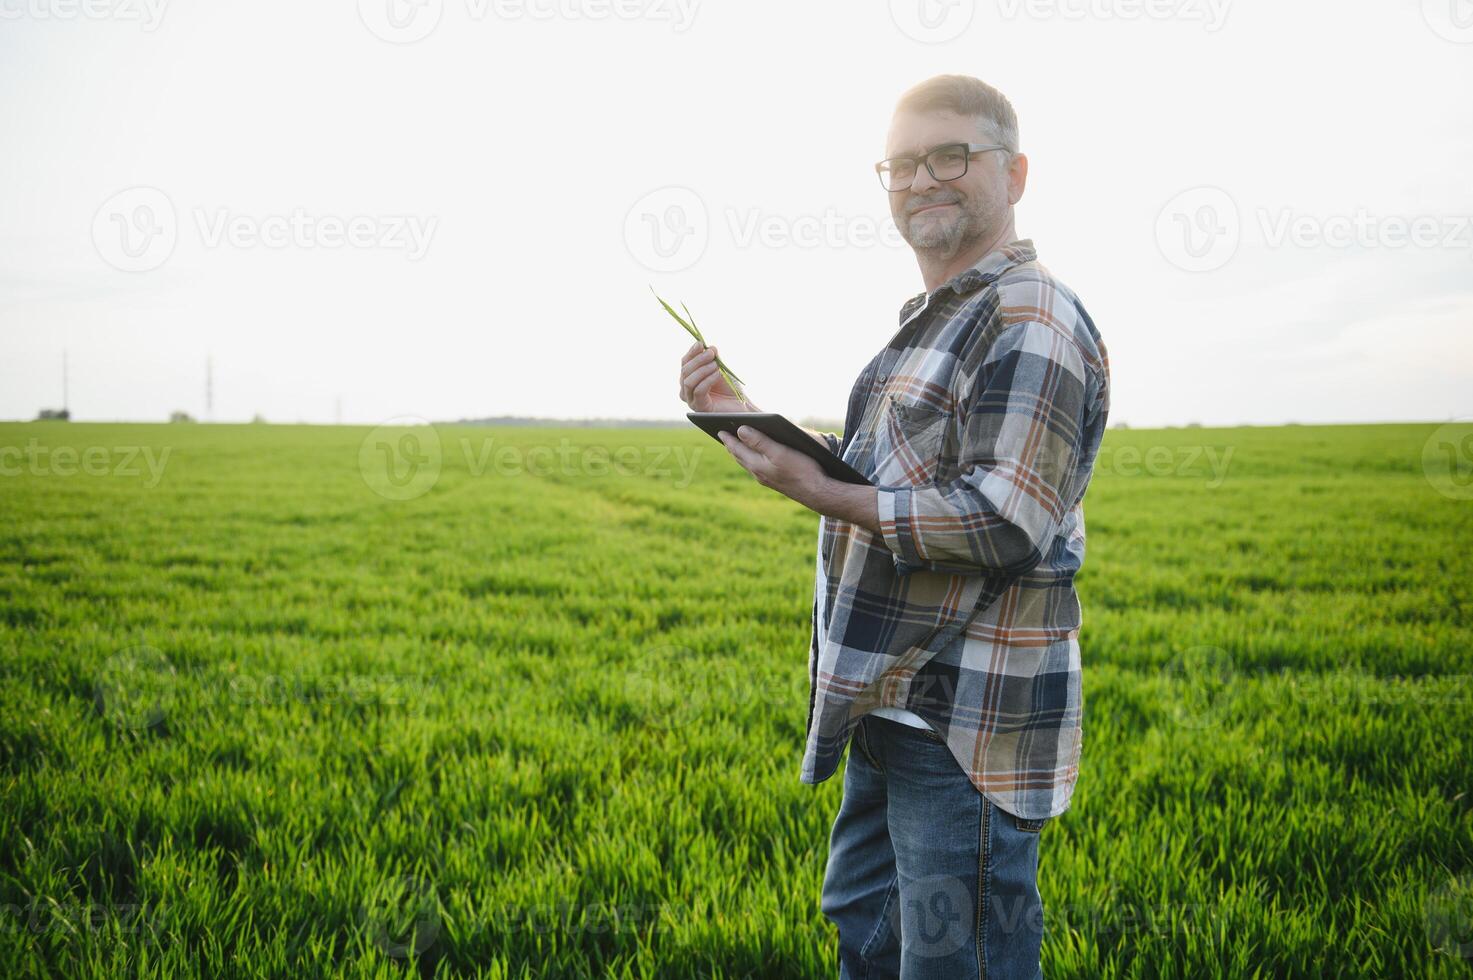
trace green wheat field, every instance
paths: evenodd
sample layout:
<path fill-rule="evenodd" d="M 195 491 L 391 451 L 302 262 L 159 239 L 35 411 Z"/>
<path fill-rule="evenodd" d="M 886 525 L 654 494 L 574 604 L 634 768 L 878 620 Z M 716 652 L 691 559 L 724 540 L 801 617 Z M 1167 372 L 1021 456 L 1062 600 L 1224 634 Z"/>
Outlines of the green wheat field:
<path fill-rule="evenodd" d="M 818 517 L 755 483 L 717 443 L 693 429 L 413 428 L 12 423 L 0 434 L 0 977 L 834 977 L 836 935 L 819 910 L 820 885 L 843 772 L 816 788 L 797 781 L 808 707 L 807 646 Z M 1046 977 L 1460 977 L 1473 971 L 1473 427 L 1427 425 L 1110 431 L 1086 503 L 1083 766 L 1072 805 L 1040 838 Z"/>

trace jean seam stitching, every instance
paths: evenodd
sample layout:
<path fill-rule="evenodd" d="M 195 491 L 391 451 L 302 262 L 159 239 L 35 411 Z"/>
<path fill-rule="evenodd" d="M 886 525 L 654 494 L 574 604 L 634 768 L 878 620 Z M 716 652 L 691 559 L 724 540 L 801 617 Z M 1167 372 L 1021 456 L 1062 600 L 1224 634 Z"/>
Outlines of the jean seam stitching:
<path fill-rule="evenodd" d="M 884 773 L 884 769 L 872 752 L 868 744 L 868 740 L 865 729 L 862 723 L 864 719 L 862 718 L 855 724 L 856 732 L 861 749 L 869 762 L 879 772 Z"/>
<path fill-rule="evenodd" d="M 892 895 L 898 894 L 898 871 L 887 886 L 885 900 L 882 904 L 878 923 L 871 935 L 861 947 L 859 954 L 864 963 L 865 978 L 869 975 L 870 963 L 870 950 L 881 931 L 888 923 L 888 910 L 891 903 Z"/>
<path fill-rule="evenodd" d="M 975 930 L 979 980 L 985 980 L 987 971 L 985 957 L 985 938 L 984 931 L 987 923 L 988 885 L 988 867 L 990 863 L 990 851 L 991 837 L 990 830 L 991 806 L 986 797 L 981 797 L 981 846 L 979 853 L 977 915 Z"/>

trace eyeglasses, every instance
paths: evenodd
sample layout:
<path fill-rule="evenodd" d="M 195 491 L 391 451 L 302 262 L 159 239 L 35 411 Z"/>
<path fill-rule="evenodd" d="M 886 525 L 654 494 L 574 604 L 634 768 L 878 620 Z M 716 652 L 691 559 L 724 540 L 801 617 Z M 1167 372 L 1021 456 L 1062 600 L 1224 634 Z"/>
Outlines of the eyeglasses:
<path fill-rule="evenodd" d="M 958 142 L 937 146 L 926 153 L 923 159 L 925 166 L 931 177 L 938 181 L 948 181 L 958 179 L 967 173 L 970 155 L 993 150 L 1006 150 L 1010 148 L 1000 144 L 977 144 Z M 883 187 L 890 192 L 904 191 L 910 188 L 922 159 L 914 157 L 893 157 L 874 164 Z"/>

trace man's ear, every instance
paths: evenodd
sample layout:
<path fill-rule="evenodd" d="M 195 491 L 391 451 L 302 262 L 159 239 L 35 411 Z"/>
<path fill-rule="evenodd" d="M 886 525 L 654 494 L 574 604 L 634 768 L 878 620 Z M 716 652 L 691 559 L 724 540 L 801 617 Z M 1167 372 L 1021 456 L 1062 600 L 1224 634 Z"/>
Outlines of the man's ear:
<path fill-rule="evenodd" d="M 1009 204 L 1016 204 L 1022 197 L 1025 189 L 1028 171 L 1028 159 L 1026 155 L 1020 152 L 1012 156 L 1008 164 L 1009 180 Z"/>

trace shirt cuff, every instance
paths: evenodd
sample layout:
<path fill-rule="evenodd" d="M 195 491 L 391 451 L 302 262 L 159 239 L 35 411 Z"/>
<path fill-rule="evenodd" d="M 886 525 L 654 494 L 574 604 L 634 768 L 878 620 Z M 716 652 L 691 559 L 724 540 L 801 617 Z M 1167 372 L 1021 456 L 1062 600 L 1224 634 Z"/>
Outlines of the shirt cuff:
<path fill-rule="evenodd" d="M 906 574 L 923 569 L 925 560 L 919 551 L 915 541 L 912 520 L 912 487 L 877 487 L 877 511 L 882 539 L 893 555 L 897 573 Z"/>

